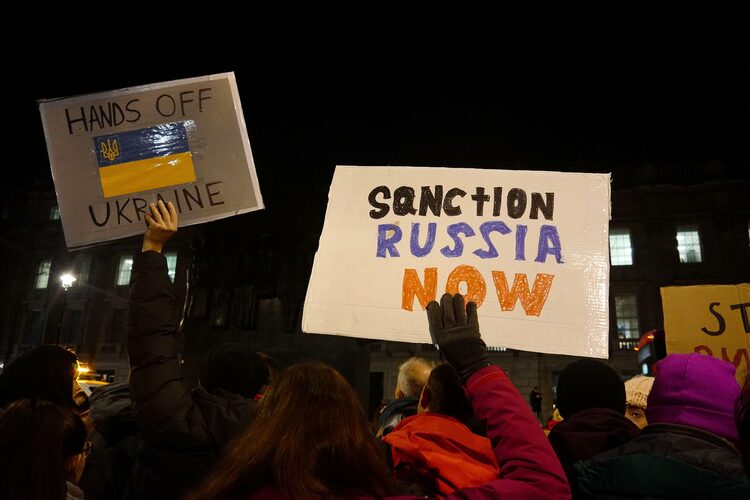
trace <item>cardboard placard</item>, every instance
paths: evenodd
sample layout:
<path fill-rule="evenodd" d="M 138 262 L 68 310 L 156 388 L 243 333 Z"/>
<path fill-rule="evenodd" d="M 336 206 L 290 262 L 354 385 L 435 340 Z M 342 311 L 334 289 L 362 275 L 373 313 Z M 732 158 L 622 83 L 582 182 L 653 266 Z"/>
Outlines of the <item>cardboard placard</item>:
<path fill-rule="evenodd" d="M 666 353 L 700 353 L 716 357 L 733 363 L 736 368 L 736 377 L 741 386 L 744 382 L 745 374 L 750 368 L 750 284 L 745 283 L 736 285 L 707 285 L 662 287 L 661 292 L 664 318 Z"/>
<path fill-rule="evenodd" d="M 148 204 L 157 200 L 172 201 L 180 214 L 180 225 L 191 225 L 264 208 L 261 197 L 234 74 L 225 73 L 208 76 L 153 84 L 76 97 L 40 101 L 39 105 L 66 243 L 71 250 L 142 233 Z"/>
<path fill-rule="evenodd" d="M 460 292 L 478 304 L 481 332 L 486 344 L 531 351 L 608 358 L 608 291 L 609 269 L 608 225 L 610 214 L 610 175 L 595 174 L 450 168 L 337 166 L 330 190 L 326 217 L 304 307 L 303 330 L 307 332 L 421 343 L 431 343 L 424 307 L 447 292 Z"/>

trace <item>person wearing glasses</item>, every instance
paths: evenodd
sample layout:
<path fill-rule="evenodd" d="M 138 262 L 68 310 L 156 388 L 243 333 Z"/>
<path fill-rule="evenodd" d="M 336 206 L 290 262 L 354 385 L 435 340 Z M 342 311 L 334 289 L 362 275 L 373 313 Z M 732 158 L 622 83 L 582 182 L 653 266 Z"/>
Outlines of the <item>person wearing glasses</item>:
<path fill-rule="evenodd" d="M 53 500 L 84 500 L 83 492 L 77 485 L 92 447 L 83 420 L 72 410 L 42 399 L 22 399 L 10 403 L 0 419 L 0 469 L 2 476 L 0 483 L 0 499 Z"/>

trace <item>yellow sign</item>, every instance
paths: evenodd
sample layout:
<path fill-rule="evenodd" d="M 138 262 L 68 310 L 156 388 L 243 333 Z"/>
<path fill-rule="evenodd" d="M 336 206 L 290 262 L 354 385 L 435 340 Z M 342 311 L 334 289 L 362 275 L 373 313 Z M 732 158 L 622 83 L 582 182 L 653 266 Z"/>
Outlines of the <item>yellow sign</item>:
<path fill-rule="evenodd" d="M 737 285 L 705 285 L 661 288 L 664 318 L 666 348 L 668 353 L 698 353 L 712 356 L 733 363 L 737 370 L 736 376 L 739 383 L 744 384 L 745 374 L 750 368 L 750 282 Z"/>

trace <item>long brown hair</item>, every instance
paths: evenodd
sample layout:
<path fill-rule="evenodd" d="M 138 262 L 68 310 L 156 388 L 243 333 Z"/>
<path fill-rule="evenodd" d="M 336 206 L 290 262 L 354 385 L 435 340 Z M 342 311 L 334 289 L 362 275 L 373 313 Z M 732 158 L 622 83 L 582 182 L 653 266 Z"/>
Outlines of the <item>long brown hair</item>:
<path fill-rule="evenodd" d="M 224 457 L 189 498 L 194 499 L 219 498 L 245 498 L 267 485 L 273 485 L 288 497 L 294 499 L 338 498 L 358 495 L 380 497 L 391 493 L 391 482 L 387 468 L 379 456 L 362 407 L 353 388 L 336 370 L 321 362 L 303 362 L 285 369 L 272 384 L 259 406 L 257 417 L 248 429 L 237 438 Z"/>
<path fill-rule="evenodd" d="M 84 451 L 88 432 L 83 422 L 71 409 L 61 407 L 51 402 L 44 400 L 23 399 L 10 404 L 0 419 L 0 469 L 2 476 L 0 483 L 0 499 L 54 500 L 58 499 L 63 500 L 66 495 L 66 480 L 70 479 L 68 466 L 71 459 Z"/>

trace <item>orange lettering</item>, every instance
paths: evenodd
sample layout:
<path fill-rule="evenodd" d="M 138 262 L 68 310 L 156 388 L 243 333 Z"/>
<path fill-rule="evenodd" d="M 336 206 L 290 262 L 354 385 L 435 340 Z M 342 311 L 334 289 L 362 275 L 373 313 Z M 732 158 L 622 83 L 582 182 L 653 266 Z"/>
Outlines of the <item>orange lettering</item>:
<path fill-rule="evenodd" d="M 530 293 L 526 274 L 516 273 L 514 278 L 514 282 L 511 290 L 509 290 L 507 280 L 504 272 L 500 271 L 492 271 L 493 278 L 499 303 L 502 311 L 512 311 L 515 307 L 516 301 L 520 300 L 526 314 L 529 315 L 539 316 L 545 303 L 549 293 L 554 275 L 541 273 L 537 274 L 532 289 Z"/>
<path fill-rule="evenodd" d="M 437 284 L 437 268 L 425 268 L 424 286 L 422 285 L 415 269 L 405 269 L 402 286 L 402 308 L 408 311 L 412 311 L 414 298 L 416 296 L 423 310 L 426 309 L 427 304 L 436 298 Z"/>
<path fill-rule="evenodd" d="M 466 282 L 467 286 L 467 293 L 463 295 L 467 303 L 471 301 L 476 303 L 477 307 L 481 306 L 486 296 L 486 284 L 480 272 L 474 267 L 467 265 L 460 265 L 453 270 L 449 276 L 446 283 L 446 293 L 453 295 L 460 293 L 458 285 L 462 282 Z"/>

